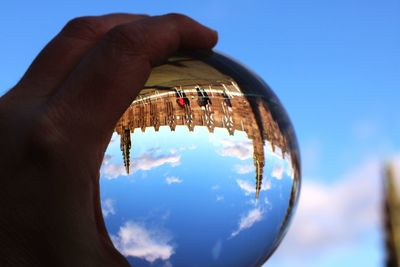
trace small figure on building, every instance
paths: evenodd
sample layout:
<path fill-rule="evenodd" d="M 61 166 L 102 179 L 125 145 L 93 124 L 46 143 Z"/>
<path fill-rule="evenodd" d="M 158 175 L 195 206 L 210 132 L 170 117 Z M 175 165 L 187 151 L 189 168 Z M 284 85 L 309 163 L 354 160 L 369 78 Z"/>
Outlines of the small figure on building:
<path fill-rule="evenodd" d="M 212 105 L 211 100 L 208 95 L 206 91 L 202 88 L 200 86 L 196 86 L 196 89 L 198 97 L 197 103 L 198 101 L 199 106 L 204 107 L 206 107 L 208 105 Z"/>
<path fill-rule="evenodd" d="M 184 108 L 186 106 L 190 106 L 190 101 L 183 90 L 181 89 L 176 89 L 175 87 L 176 97 L 176 101 L 180 107 Z"/>

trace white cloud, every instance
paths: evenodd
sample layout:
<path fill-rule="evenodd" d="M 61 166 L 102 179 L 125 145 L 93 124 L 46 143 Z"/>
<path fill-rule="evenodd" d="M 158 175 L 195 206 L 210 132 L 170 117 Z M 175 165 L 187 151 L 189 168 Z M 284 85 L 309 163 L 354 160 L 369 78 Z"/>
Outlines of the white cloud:
<path fill-rule="evenodd" d="M 292 165 L 290 163 L 290 166 L 286 168 L 286 175 L 289 176 L 293 181 L 294 177 L 294 169 Z"/>
<path fill-rule="evenodd" d="M 102 165 L 105 165 L 109 164 L 112 158 L 112 156 L 108 154 L 105 154 L 103 160 Z"/>
<path fill-rule="evenodd" d="M 216 201 L 218 202 L 222 202 L 224 200 L 224 196 L 218 195 L 217 194 Z"/>
<path fill-rule="evenodd" d="M 140 170 L 147 171 L 165 164 L 169 164 L 170 166 L 174 167 L 180 164 L 180 155 L 176 153 L 176 150 L 172 150 L 167 154 L 159 154 L 160 150 L 154 148 L 150 149 L 141 155 L 136 158 L 131 159 L 131 169 L 132 173 Z M 111 163 L 112 157 L 111 155 L 105 155 L 100 171 L 102 177 L 106 179 L 115 179 L 121 176 L 128 176 L 125 167 L 122 162 L 118 163 Z"/>
<path fill-rule="evenodd" d="M 241 160 L 245 160 L 251 158 L 253 154 L 253 148 L 251 140 L 242 141 L 234 142 L 224 139 L 220 141 L 222 146 L 218 153 L 222 156 L 235 157 Z"/>
<path fill-rule="evenodd" d="M 158 155 L 157 150 L 153 149 L 152 149 L 148 151 L 147 151 L 138 157 L 133 159 L 133 162 L 132 167 L 134 172 L 140 170 L 147 171 L 165 164 L 169 164 L 173 167 L 179 165 L 180 163 L 180 155 L 179 155 L 175 153 L 164 154 Z"/>
<path fill-rule="evenodd" d="M 127 176 L 127 174 L 124 166 L 123 163 L 116 164 L 111 162 L 112 158 L 112 156 L 108 154 L 107 153 L 104 157 L 100 170 L 100 175 L 101 173 L 102 178 L 109 179 L 109 180 L 114 179 L 120 176 Z"/>
<path fill-rule="evenodd" d="M 268 210 L 271 210 L 272 209 L 272 205 L 267 197 L 265 197 L 264 202 L 265 205 Z"/>
<path fill-rule="evenodd" d="M 275 179 L 281 180 L 283 177 L 284 171 L 284 167 L 281 165 L 275 164 L 272 171 L 272 177 L 277 178 Z"/>
<path fill-rule="evenodd" d="M 178 184 L 183 182 L 183 180 L 177 177 L 171 176 L 168 177 L 167 176 L 165 180 L 168 185 L 174 184 Z"/>
<path fill-rule="evenodd" d="M 252 183 L 248 181 L 239 179 L 236 180 L 236 181 L 239 187 L 244 191 L 245 195 L 249 195 L 255 193 L 256 193 L 256 186 L 255 181 Z M 262 184 L 261 185 L 260 191 L 265 191 L 271 188 L 271 185 L 270 180 L 264 179 Z"/>
<path fill-rule="evenodd" d="M 252 164 L 240 165 L 242 164 L 238 164 L 234 166 L 234 171 L 239 174 L 245 174 L 255 171 L 255 169 L 253 165 Z"/>
<path fill-rule="evenodd" d="M 120 176 L 126 176 L 128 175 L 123 164 L 118 164 L 108 163 L 104 165 L 101 168 L 100 172 L 102 177 L 110 180 L 118 178 Z"/>
<path fill-rule="evenodd" d="M 113 215 L 115 214 L 114 201 L 114 200 L 113 200 L 109 198 L 102 200 L 101 203 L 102 213 L 105 219 L 109 215 Z"/>
<path fill-rule="evenodd" d="M 381 193 L 383 188 L 381 160 L 371 159 L 364 162 L 338 180 L 330 184 L 314 181 L 303 180 L 302 190 L 297 212 L 287 236 L 274 257 L 274 261 L 286 262 L 291 259 L 308 258 L 313 261 L 314 256 L 328 253 L 334 249 L 362 243 L 371 232 L 380 232 L 380 227 L 382 204 Z"/>
<path fill-rule="evenodd" d="M 242 231 L 246 229 L 250 228 L 256 223 L 262 220 L 263 214 L 262 210 L 259 208 L 254 208 L 247 213 L 247 215 L 241 217 L 239 224 L 238 229 L 232 232 L 231 237 L 232 238 L 236 236 Z"/>
<path fill-rule="evenodd" d="M 126 173 L 125 166 L 122 164 L 110 164 L 106 166 L 101 170 L 105 178 L 110 180 L 115 179 L 120 176 L 127 176 L 128 174 Z"/>
<path fill-rule="evenodd" d="M 246 195 L 250 195 L 251 193 L 255 193 L 256 191 L 255 185 L 252 183 L 251 183 L 248 181 L 237 179 L 236 181 L 239 187 L 244 191 Z"/>
<path fill-rule="evenodd" d="M 157 260 L 167 261 L 175 252 L 174 247 L 170 244 L 171 238 L 168 234 L 162 231 L 154 229 L 148 229 L 143 225 L 130 221 L 124 224 L 119 230 L 117 236 L 111 236 L 113 242 L 116 248 L 126 257 L 131 256 L 140 258 L 152 263 Z"/>

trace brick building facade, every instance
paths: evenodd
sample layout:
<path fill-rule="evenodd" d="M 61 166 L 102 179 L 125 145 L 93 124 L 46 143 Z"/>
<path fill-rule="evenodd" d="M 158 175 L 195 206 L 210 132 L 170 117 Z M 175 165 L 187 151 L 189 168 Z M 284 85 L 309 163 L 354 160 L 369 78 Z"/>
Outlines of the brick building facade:
<path fill-rule="evenodd" d="M 175 131 L 177 125 L 185 125 L 190 131 L 194 131 L 195 127 L 207 127 L 210 133 L 216 128 L 225 128 L 231 136 L 236 131 L 243 131 L 252 142 L 253 146 L 253 156 L 256 173 L 256 198 L 258 198 L 261 187 L 265 162 L 264 150 L 265 140 L 269 141 L 274 152 L 276 147 L 280 147 L 283 159 L 289 151 L 287 141 L 273 117 L 265 101 L 256 96 L 245 96 L 241 93 L 236 84 L 232 83 L 227 84 L 207 85 L 194 85 L 164 90 L 144 90 L 126 111 L 117 123 L 115 130 L 121 138 L 121 148 L 127 173 L 129 173 L 130 164 L 131 134 L 136 130 L 145 131 L 147 127 L 154 127 L 156 133 L 161 126 L 168 126 L 171 131 Z"/>

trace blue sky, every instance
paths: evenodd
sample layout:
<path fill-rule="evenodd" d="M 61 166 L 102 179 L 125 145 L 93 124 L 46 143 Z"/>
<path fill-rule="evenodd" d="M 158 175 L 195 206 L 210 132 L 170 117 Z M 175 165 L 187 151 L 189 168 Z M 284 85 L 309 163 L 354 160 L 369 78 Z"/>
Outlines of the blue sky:
<path fill-rule="evenodd" d="M 201 1 L 154 1 L 116 0 L 58 1 L 40 0 L 34 1 L 2 0 L 0 4 L 0 37 L 0 95 L 13 86 L 19 79 L 35 56 L 69 19 L 77 16 L 109 13 L 114 11 L 159 14 L 170 12 L 183 12 L 218 30 L 220 39 L 216 49 L 232 56 L 248 66 L 266 80 L 284 104 L 291 118 L 297 133 L 302 154 L 304 186 L 299 209 L 292 228 L 284 242 L 267 266 L 382 266 L 383 256 L 379 231 L 379 205 L 381 185 L 381 162 L 391 158 L 398 159 L 400 154 L 400 129 L 398 105 L 400 94 L 400 2 L 395 0 L 279 1 L 250 0 L 246 1 L 209 0 Z"/>
<path fill-rule="evenodd" d="M 264 148 L 266 163 L 259 198 L 255 201 L 255 171 L 253 159 L 253 143 L 244 132 L 236 131 L 233 137 L 229 135 L 227 129 L 217 128 L 211 134 L 206 127 L 195 126 L 194 132 L 189 132 L 186 126 L 178 126 L 174 133 L 165 125 L 157 132 L 152 128 L 147 128 L 145 134 L 138 129 L 132 134 L 131 175 L 126 174 L 119 145 L 119 136 L 114 134 L 113 140 L 107 150 L 101 171 L 101 186 L 103 210 L 107 227 L 117 248 L 126 256 L 134 266 L 150 267 L 183 266 L 254 266 L 254 262 L 262 263 L 266 256 L 273 248 L 286 213 L 293 184 L 293 174 L 289 155 L 282 159 L 280 148 L 273 152 L 269 141 Z"/>

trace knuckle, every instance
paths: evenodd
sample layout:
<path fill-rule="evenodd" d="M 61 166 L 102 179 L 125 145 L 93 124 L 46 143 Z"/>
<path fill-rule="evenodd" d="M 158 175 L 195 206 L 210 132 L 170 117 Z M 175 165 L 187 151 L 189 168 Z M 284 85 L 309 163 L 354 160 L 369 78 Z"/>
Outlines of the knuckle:
<path fill-rule="evenodd" d="M 112 46 L 129 53 L 140 54 L 145 54 L 147 49 L 148 43 L 148 33 L 145 28 L 143 24 L 139 23 L 128 25 L 121 25 L 114 27 L 106 36 L 104 40 Z"/>
<path fill-rule="evenodd" d="M 32 121 L 32 125 L 31 129 L 28 133 L 28 151 L 32 154 L 38 156 L 39 158 L 45 156 L 52 156 L 53 152 L 59 150 L 61 148 L 65 148 L 67 143 L 66 136 L 62 134 L 62 128 L 47 114 L 41 114 L 36 116 Z"/>
<path fill-rule="evenodd" d="M 81 17 L 75 18 L 68 22 L 64 28 L 63 27 L 62 33 L 67 36 L 80 39 L 86 39 L 90 40 L 99 38 L 103 34 L 108 30 L 105 24 L 99 19 L 95 17 L 91 17 Z"/>
<path fill-rule="evenodd" d="M 165 17 L 179 24 L 180 23 L 186 23 L 190 21 L 191 19 L 187 16 L 182 14 L 176 13 L 170 13 L 166 15 L 165 16 Z"/>

